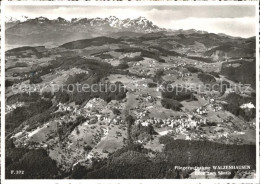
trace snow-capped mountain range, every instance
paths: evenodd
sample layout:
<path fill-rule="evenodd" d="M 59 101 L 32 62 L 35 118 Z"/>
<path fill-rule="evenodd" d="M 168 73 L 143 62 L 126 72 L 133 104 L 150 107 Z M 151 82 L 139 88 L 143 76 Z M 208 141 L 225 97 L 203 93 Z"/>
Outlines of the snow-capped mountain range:
<path fill-rule="evenodd" d="M 20 26 L 23 24 L 28 24 L 26 23 L 35 24 L 50 24 L 65 25 L 76 26 L 81 25 L 87 27 L 101 27 L 103 26 L 113 28 L 122 31 L 147 32 L 156 32 L 165 30 L 167 29 L 160 28 L 144 17 L 139 17 L 135 19 L 124 19 L 122 20 L 114 16 L 112 16 L 105 18 L 72 18 L 71 20 L 67 20 L 63 18 L 59 17 L 56 19 L 52 19 L 52 20 L 45 17 L 41 17 L 31 18 L 24 16 L 22 17 L 16 18 L 10 17 L 6 17 L 6 23 L 8 24 L 13 23 L 11 24 L 15 23 Z"/>

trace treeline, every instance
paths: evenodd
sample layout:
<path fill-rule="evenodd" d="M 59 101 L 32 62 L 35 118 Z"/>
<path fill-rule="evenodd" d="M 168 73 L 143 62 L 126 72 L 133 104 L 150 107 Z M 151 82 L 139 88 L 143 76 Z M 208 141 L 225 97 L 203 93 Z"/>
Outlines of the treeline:
<path fill-rule="evenodd" d="M 141 56 L 135 56 L 133 57 L 124 57 L 122 60 L 128 63 L 129 62 L 133 62 L 142 61 L 144 58 Z"/>
<path fill-rule="evenodd" d="M 179 53 L 171 50 L 167 50 L 161 47 L 155 46 L 150 46 L 149 48 L 157 50 L 157 52 L 158 52 L 163 56 L 181 56 L 183 55 Z"/>
<path fill-rule="evenodd" d="M 195 56 L 188 56 L 187 58 L 199 61 L 207 63 L 211 63 L 216 62 L 214 61 L 210 58 L 199 57 Z"/>
<path fill-rule="evenodd" d="M 79 167 L 73 171 L 72 178 L 104 179 L 159 179 L 172 178 L 177 179 L 184 178 L 188 178 L 190 173 L 194 170 L 181 170 L 175 169 L 175 166 L 208 166 L 217 165 L 221 166 L 228 165 L 250 165 L 252 169 L 256 168 L 255 162 L 256 160 L 256 149 L 255 145 L 229 145 L 206 141 L 198 141 L 176 140 L 168 136 L 164 136 L 159 139 L 161 144 L 164 144 L 164 148 L 162 152 L 155 152 L 144 148 L 138 144 L 129 144 L 109 155 L 107 159 L 104 159 L 99 162 L 93 162 L 93 167 L 89 169 L 83 167 Z M 152 157 L 147 155 L 153 155 Z"/>
<path fill-rule="evenodd" d="M 100 46 L 106 44 L 120 43 L 121 41 L 118 39 L 111 38 L 103 36 L 102 37 L 98 37 L 90 39 L 86 39 L 74 41 L 66 43 L 60 46 L 60 47 L 68 49 L 83 49 L 87 47 L 94 46 Z"/>
<path fill-rule="evenodd" d="M 6 56 L 15 56 L 19 58 L 23 58 L 30 57 L 33 55 L 34 55 L 38 58 L 46 57 L 50 55 L 49 54 L 48 52 L 43 53 L 38 51 L 35 47 L 25 46 L 24 47 L 20 47 L 16 48 L 6 51 Z M 28 52 L 29 51 L 31 52 Z"/>

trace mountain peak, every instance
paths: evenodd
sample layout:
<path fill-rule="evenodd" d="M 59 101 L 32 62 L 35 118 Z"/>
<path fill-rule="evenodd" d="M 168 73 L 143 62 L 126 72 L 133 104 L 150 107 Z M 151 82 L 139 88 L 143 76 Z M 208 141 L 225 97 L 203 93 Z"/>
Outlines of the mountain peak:
<path fill-rule="evenodd" d="M 133 20 L 140 22 L 151 22 L 151 21 L 142 16 L 139 17 Z"/>
<path fill-rule="evenodd" d="M 36 18 L 34 18 L 40 21 L 44 21 L 49 20 L 48 18 L 41 16 Z"/>
<path fill-rule="evenodd" d="M 111 19 L 118 20 L 118 18 L 114 16 L 109 16 L 108 19 Z"/>
<path fill-rule="evenodd" d="M 61 17 L 58 17 L 55 22 L 60 23 L 66 23 L 69 22 L 65 19 Z"/>
<path fill-rule="evenodd" d="M 144 17 L 142 16 L 137 17 L 139 18 L 135 18 L 138 20 L 148 20 Z"/>
<path fill-rule="evenodd" d="M 42 17 L 38 17 L 34 19 L 31 19 L 32 22 L 37 23 L 41 23 L 39 24 L 43 23 L 51 22 L 50 21 L 48 18 L 44 17 L 40 16 Z"/>

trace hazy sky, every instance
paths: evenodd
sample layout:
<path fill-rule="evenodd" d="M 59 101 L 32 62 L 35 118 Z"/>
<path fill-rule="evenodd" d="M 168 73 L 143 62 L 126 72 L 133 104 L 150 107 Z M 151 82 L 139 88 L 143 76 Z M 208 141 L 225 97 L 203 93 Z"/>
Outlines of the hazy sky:
<path fill-rule="evenodd" d="M 194 6 L 180 5 L 178 6 L 124 6 L 126 7 L 118 6 L 52 6 L 6 6 L 6 16 L 11 16 L 16 17 L 23 16 L 27 16 L 32 18 L 42 16 L 52 19 L 59 17 L 62 17 L 66 19 L 81 17 L 91 18 L 100 17 L 102 18 L 111 16 L 115 16 L 121 19 L 130 18 L 136 18 L 140 16 L 143 16 L 150 20 L 155 24 L 161 27 L 175 29 L 192 29 L 203 30 L 215 33 L 223 33 L 234 36 L 247 37 L 256 35 L 255 28 L 255 18 L 256 14 L 255 7 L 250 5 L 235 5 L 215 6 L 217 5 L 209 6 Z"/>

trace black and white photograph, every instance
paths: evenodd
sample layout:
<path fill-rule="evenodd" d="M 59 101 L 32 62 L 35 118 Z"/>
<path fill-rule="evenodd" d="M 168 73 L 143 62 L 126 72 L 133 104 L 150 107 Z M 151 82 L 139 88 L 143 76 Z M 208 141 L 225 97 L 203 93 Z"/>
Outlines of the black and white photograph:
<path fill-rule="evenodd" d="M 198 181 L 202 179 L 225 179 L 254 181 L 258 180 L 259 138 L 258 96 L 259 64 L 258 51 L 259 12 L 257 3 L 223 3 L 216 4 L 174 3 L 127 3 L 123 5 L 118 2 L 73 4 L 41 4 L 36 2 L 31 4 L 3 4 L 2 27 L 4 38 L 1 49 L 4 56 L 4 99 L 4 125 L 2 121 L 4 148 L 4 180 L 37 179 L 67 179 L 84 181 L 90 179 L 97 182 L 101 179 L 151 179 L 186 179 Z"/>

